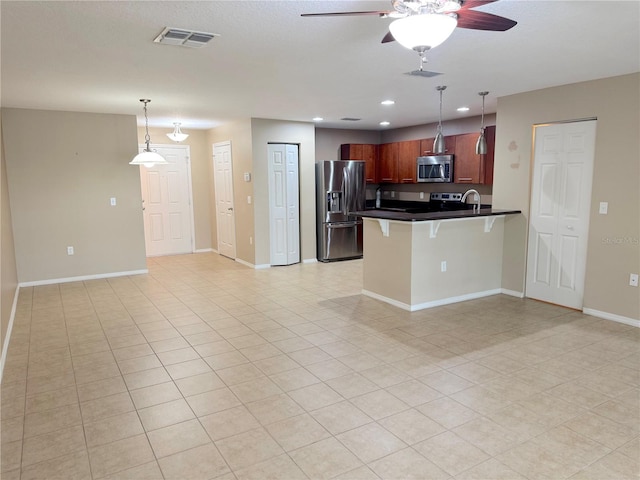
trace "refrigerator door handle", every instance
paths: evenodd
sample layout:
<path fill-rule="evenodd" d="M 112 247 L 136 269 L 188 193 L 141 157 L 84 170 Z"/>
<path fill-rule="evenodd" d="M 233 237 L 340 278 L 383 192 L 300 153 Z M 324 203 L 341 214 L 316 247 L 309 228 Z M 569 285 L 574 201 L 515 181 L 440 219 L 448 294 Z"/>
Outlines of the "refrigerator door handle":
<path fill-rule="evenodd" d="M 331 224 L 326 224 L 327 228 L 330 229 L 351 228 L 352 228 L 356 225 L 361 225 L 361 222 L 349 222 L 351 223 Z"/>

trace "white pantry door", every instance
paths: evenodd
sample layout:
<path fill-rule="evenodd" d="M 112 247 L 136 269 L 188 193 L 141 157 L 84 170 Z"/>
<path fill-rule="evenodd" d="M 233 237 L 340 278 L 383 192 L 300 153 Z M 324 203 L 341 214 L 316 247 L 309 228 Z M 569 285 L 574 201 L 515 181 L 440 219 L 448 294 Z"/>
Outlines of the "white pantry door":
<path fill-rule="evenodd" d="M 144 224 L 146 252 L 147 256 L 155 256 L 192 253 L 193 249 L 193 218 L 192 213 L 190 168 L 189 161 L 189 147 L 181 145 L 156 145 L 151 149 L 168 160 L 168 165 L 156 165 L 150 168 L 144 166 L 140 167 L 141 185 L 144 209 Z"/>
<path fill-rule="evenodd" d="M 213 145 L 214 159 L 214 172 L 216 208 L 218 252 L 222 255 L 234 259 L 236 258 L 236 243 L 233 182 L 233 176 L 231 146 L 231 142 L 221 142 Z"/>
<path fill-rule="evenodd" d="M 300 262 L 299 189 L 299 179 L 298 146 L 289 144 L 268 144 L 269 203 L 270 229 L 270 265 L 288 265 Z"/>
<path fill-rule="evenodd" d="M 535 126 L 534 161 L 528 245 L 526 296 L 576 309 L 583 309 L 584 286 L 595 144 L 596 120 Z"/>

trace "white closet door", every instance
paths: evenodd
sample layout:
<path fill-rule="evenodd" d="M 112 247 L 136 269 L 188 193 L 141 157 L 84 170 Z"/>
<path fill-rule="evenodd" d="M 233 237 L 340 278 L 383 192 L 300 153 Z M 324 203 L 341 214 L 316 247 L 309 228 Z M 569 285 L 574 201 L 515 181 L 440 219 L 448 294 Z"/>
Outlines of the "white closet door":
<path fill-rule="evenodd" d="M 270 265 L 286 265 L 300 262 L 299 234 L 299 181 L 298 146 L 285 144 L 268 144 L 269 205 L 270 235 Z"/>

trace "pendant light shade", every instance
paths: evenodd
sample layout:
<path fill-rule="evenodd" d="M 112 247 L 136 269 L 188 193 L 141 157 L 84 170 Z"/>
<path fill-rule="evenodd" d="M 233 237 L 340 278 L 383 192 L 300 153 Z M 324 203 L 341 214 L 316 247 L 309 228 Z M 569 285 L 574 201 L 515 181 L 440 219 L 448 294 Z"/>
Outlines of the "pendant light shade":
<path fill-rule="evenodd" d="M 168 133 L 167 136 L 172 140 L 176 142 L 180 142 L 185 140 L 189 135 L 182 132 L 180 128 L 181 123 L 174 123 L 174 130 L 172 133 Z"/>
<path fill-rule="evenodd" d="M 480 134 L 476 143 L 476 154 L 482 155 L 487 154 L 487 144 L 485 136 L 484 118 L 485 100 L 485 96 L 490 92 L 479 92 L 479 95 L 482 96 L 482 112 L 481 123 Z"/>
<path fill-rule="evenodd" d="M 443 154 L 446 150 L 444 137 L 442 133 L 442 99 L 443 91 L 448 87 L 444 86 L 439 86 L 435 88 L 440 94 L 439 124 L 438 124 L 436 136 L 434 140 L 433 151 L 436 154 Z"/>
<path fill-rule="evenodd" d="M 389 25 L 389 29 L 394 39 L 399 43 L 406 48 L 415 50 L 421 53 L 439 45 L 447 39 L 453 32 L 457 25 L 457 21 L 454 17 L 444 14 L 419 14 L 409 16 L 395 20 Z"/>
<path fill-rule="evenodd" d="M 160 155 L 150 149 L 150 136 L 148 131 L 148 127 L 147 104 L 152 100 L 146 99 L 140 99 L 140 102 L 144 102 L 145 128 L 145 139 L 146 147 L 142 152 L 135 156 L 133 160 L 128 164 L 138 166 L 143 165 L 149 168 L 157 164 L 168 164 L 168 162 Z"/>

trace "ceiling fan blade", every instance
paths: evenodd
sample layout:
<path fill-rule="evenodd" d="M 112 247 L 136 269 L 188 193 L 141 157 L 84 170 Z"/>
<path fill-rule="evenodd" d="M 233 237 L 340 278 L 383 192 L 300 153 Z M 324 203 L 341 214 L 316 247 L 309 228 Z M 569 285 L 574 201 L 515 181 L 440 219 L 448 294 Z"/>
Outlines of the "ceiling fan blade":
<path fill-rule="evenodd" d="M 313 17 L 336 16 L 347 16 L 370 15 L 376 15 L 380 17 L 384 17 L 391 13 L 391 11 L 360 11 L 356 12 L 337 12 L 317 13 L 301 14 L 302 17 Z"/>
<path fill-rule="evenodd" d="M 505 31 L 515 26 L 517 22 L 507 18 L 488 13 L 471 10 L 466 10 L 462 11 L 458 11 L 458 20 L 457 27 L 461 28 L 494 31 Z"/>
<path fill-rule="evenodd" d="M 395 41 L 395 39 L 391 33 L 390 30 L 383 38 L 381 42 L 382 43 L 387 43 Z"/>

